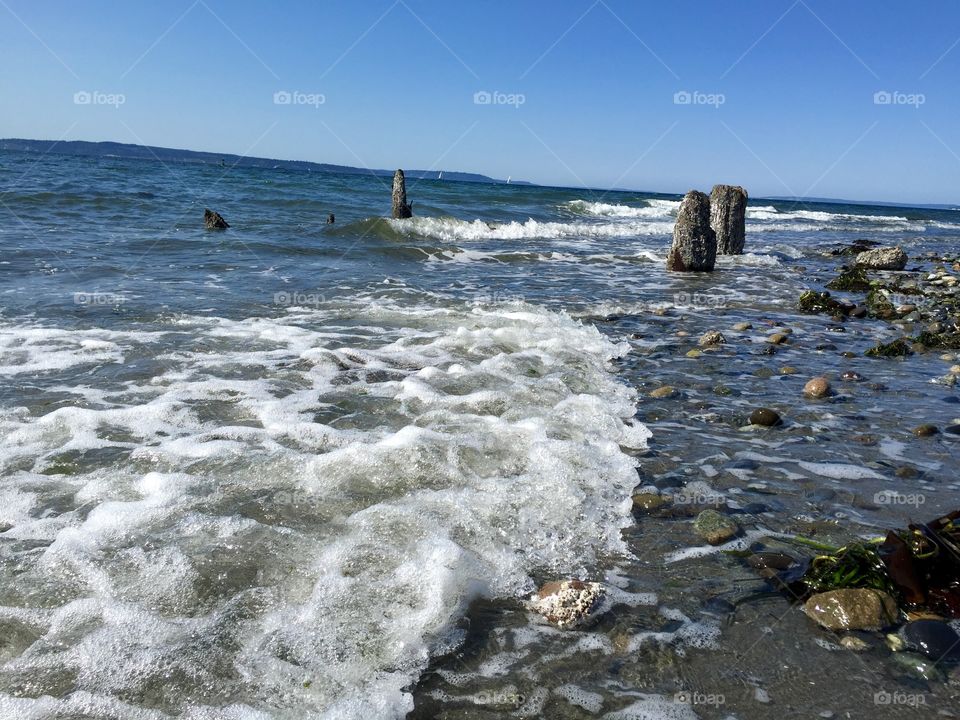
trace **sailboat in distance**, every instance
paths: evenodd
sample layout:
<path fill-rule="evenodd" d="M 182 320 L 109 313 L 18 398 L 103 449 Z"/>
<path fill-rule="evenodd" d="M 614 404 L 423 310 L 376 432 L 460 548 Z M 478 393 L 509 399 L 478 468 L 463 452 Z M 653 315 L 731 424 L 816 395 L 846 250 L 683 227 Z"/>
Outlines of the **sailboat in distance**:
<path fill-rule="evenodd" d="M 443 179 L 443 170 L 439 171 L 437 179 L 439 181 Z"/>

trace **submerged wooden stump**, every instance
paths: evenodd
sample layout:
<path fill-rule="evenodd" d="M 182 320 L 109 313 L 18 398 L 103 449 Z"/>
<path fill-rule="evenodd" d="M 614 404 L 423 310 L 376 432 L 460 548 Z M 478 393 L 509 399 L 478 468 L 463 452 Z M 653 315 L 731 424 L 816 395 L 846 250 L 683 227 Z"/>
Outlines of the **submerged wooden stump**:
<path fill-rule="evenodd" d="M 396 219 L 408 218 L 412 217 L 412 207 L 407 201 L 404 173 L 402 169 L 398 169 L 395 173 L 393 182 L 392 195 L 392 217 Z"/>
<path fill-rule="evenodd" d="M 745 219 L 748 196 L 743 187 L 718 184 L 713 187 L 710 197 L 711 226 L 716 233 L 717 253 L 722 255 L 743 254 L 745 239 Z"/>
<path fill-rule="evenodd" d="M 667 258 L 667 269 L 674 271 L 713 271 L 717 249 L 715 232 L 710 226 L 710 201 L 706 194 L 691 189 L 686 195 L 681 203 L 674 229 L 672 245 Z"/>

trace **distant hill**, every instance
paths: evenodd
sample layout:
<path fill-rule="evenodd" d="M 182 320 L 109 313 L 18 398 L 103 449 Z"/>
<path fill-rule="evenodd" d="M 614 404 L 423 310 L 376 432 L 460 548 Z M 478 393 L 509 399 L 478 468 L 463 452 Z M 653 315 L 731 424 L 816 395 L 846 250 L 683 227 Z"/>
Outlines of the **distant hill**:
<path fill-rule="evenodd" d="M 849 200 L 832 198 L 810 197 L 771 196 L 763 198 L 755 198 L 759 200 L 785 201 L 790 202 L 855 205 L 915 209 L 950 210 L 959 210 L 960 206 L 948 204 L 906 204 L 880 201 L 858 200 Z"/>
<path fill-rule="evenodd" d="M 34 153 L 97 157 L 114 157 L 169 162 L 235 166 L 249 168 L 285 169 L 312 172 L 386 176 L 392 177 L 394 170 L 361 168 L 331 164 L 241 156 L 232 154 L 205 152 L 112 142 L 62 141 L 15 139 L 0 139 L 0 150 Z M 493 184 L 504 184 L 507 182 L 479 174 L 443 170 L 443 180 Z M 417 179 L 438 179 L 440 171 L 404 170 L 406 177 Z M 513 184 L 529 185 L 530 183 L 512 180 Z"/>

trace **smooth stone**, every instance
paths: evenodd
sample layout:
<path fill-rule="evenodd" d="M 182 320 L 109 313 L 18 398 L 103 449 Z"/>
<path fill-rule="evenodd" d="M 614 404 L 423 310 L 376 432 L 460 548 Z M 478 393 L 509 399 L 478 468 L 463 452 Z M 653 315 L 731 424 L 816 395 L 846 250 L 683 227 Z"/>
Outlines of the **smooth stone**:
<path fill-rule="evenodd" d="M 852 359 L 858 357 L 857 354 L 849 351 L 845 351 L 841 353 L 841 356 L 848 359 Z"/>
<path fill-rule="evenodd" d="M 956 435 L 960 435 L 960 424 L 954 424 L 946 427 L 943 431 L 945 434 Z"/>
<path fill-rule="evenodd" d="M 748 322 L 739 322 L 732 326 L 732 329 L 739 332 L 744 332 L 749 330 L 753 328 L 752 323 Z"/>
<path fill-rule="evenodd" d="M 845 381 L 859 382 L 864 380 L 864 377 L 855 371 L 849 370 L 842 373 L 841 379 Z"/>
<path fill-rule="evenodd" d="M 803 608 L 805 613 L 823 627 L 832 631 L 855 630 L 880 630 L 893 624 L 897 615 L 897 605 L 894 599 L 882 591 L 863 588 L 834 590 L 814 595 L 807 600 Z"/>
<path fill-rule="evenodd" d="M 937 620 L 922 619 L 906 623 L 900 630 L 900 636 L 904 641 L 907 647 L 920 653 L 937 662 L 944 660 L 960 660 L 960 636 L 948 623 Z"/>
<path fill-rule="evenodd" d="M 769 368 L 765 367 L 761 367 L 754 371 L 753 374 L 755 376 L 764 379 L 768 379 L 774 375 L 773 371 Z"/>
<path fill-rule="evenodd" d="M 712 392 L 717 395 L 724 396 L 729 396 L 733 394 L 733 390 L 727 386 L 721 384 L 714 387 Z"/>
<path fill-rule="evenodd" d="M 939 429 L 935 425 L 929 424 L 923 424 L 914 428 L 912 432 L 917 437 L 930 437 L 939 433 Z"/>
<path fill-rule="evenodd" d="M 713 509 L 708 509 L 701 512 L 694 521 L 694 531 L 711 545 L 719 545 L 735 536 L 739 531 L 739 526 L 735 521 Z"/>
<path fill-rule="evenodd" d="M 685 353 L 686 357 L 694 359 L 703 356 L 703 352 L 697 349 L 691 349 Z"/>
<path fill-rule="evenodd" d="M 788 335 L 784 333 L 777 333 L 768 337 L 766 341 L 771 344 L 778 345 L 786 343 L 788 339 Z"/>
<path fill-rule="evenodd" d="M 808 381 L 803 388 L 803 393 L 807 398 L 818 399 L 826 397 L 831 394 L 831 388 L 829 383 L 825 377 L 815 377 Z"/>
<path fill-rule="evenodd" d="M 646 513 L 655 511 L 669 504 L 669 499 L 661 495 L 652 493 L 640 493 L 632 496 L 633 510 Z"/>
<path fill-rule="evenodd" d="M 782 424 L 782 418 L 776 411 L 769 408 L 756 408 L 751 414 L 749 418 L 749 422 L 754 425 L 769 427 L 773 427 Z"/>
<path fill-rule="evenodd" d="M 786 366 L 780 369 L 780 373 L 783 375 L 791 375 L 796 374 L 799 372 L 797 368 L 790 366 Z"/>
<path fill-rule="evenodd" d="M 676 394 L 676 390 L 671 386 L 664 386 L 651 391 L 649 394 L 650 397 L 658 399 L 666 398 L 674 396 Z"/>

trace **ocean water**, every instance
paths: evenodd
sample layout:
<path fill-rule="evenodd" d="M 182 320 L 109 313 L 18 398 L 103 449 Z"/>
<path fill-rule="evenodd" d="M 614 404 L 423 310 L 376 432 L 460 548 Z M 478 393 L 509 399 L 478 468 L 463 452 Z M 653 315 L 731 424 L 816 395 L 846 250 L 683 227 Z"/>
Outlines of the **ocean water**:
<path fill-rule="evenodd" d="M 389 221 L 390 179 L 3 153 L 0 168 L 0 718 L 394 718 L 464 712 L 456 717 L 708 717 L 718 710 L 675 701 L 676 681 L 612 671 L 653 645 L 669 653 L 682 679 L 700 672 L 729 697 L 764 682 L 721 676 L 698 665 L 732 647 L 738 631 L 697 610 L 704 597 L 743 587 L 744 571 L 706 551 L 676 523 L 639 523 L 631 514 L 630 492 L 643 478 L 673 472 L 746 505 L 759 486 L 767 506 L 749 513 L 748 541 L 838 517 L 867 532 L 908 518 L 917 508 L 861 503 L 880 491 L 907 487 L 893 472 L 909 461 L 932 516 L 956 497 L 954 447 L 944 438 L 916 447 L 902 430 L 912 420 L 946 423 L 959 413 L 951 389 L 929 384 L 942 370 L 936 357 L 868 366 L 864 373 L 898 391 L 852 389 L 833 406 L 803 408 L 788 376 L 759 381 L 750 372 L 775 360 L 751 353 L 693 364 L 679 351 L 678 321 L 692 334 L 747 318 L 761 327 L 741 340 L 762 341 L 762 320 L 793 324 L 797 338 L 839 337 L 826 318 L 797 319 L 793 307 L 799 291 L 826 281 L 836 262 L 823 253 L 861 237 L 903 245 L 911 256 L 959 247 L 960 213 L 947 211 L 750 201 L 746 255 L 721 259 L 713 275 L 670 276 L 662 269 L 679 197 L 425 180 L 407 183 L 416 217 Z M 545 580 L 569 576 L 605 579 L 620 590 L 623 624 L 582 634 L 553 631 L 524 612 L 519 602 Z M 726 415 L 785 396 L 795 409 L 795 426 L 772 439 L 744 433 Z M 838 352 L 789 349 L 785 360 L 811 375 L 841 367 Z M 858 352 L 894 331 L 866 321 L 844 338 Z M 686 389 L 685 401 L 671 405 L 645 396 L 663 382 Z M 203 208 L 219 210 L 233 226 L 223 233 L 202 230 Z M 726 400 L 708 392 L 721 380 L 744 389 Z M 738 709 L 739 717 L 762 717 L 772 709 L 762 703 Z M 868 431 L 879 439 L 870 447 L 849 439 Z"/>

